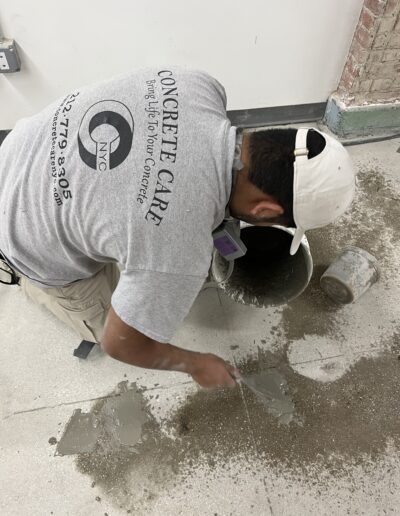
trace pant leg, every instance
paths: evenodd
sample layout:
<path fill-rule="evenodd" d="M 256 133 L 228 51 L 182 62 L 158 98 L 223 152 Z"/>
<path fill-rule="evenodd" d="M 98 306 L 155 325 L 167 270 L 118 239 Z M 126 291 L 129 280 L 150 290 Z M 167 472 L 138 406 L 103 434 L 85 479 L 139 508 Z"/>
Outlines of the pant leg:
<path fill-rule="evenodd" d="M 76 282 L 65 287 L 44 289 L 38 287 L 25 277 L 21 277 L 21 286 L 28 298 L 50 310 L 55 316 L 77 332 L 81 339 L 97 342 L 101 341 L 105 322 L 111 303 L 111 296 L 117 285 L 119 278 L 119 270 L 116 264 L 108 264 L 93 277 Z"/>

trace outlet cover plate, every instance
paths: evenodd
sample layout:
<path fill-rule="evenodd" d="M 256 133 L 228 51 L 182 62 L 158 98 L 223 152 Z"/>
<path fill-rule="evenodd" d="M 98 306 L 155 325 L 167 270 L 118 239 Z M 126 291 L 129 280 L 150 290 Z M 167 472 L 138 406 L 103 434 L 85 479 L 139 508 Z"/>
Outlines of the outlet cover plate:
<path fill-rule="evenodd" d="M 19 57 L 17 51 L 16 45 L 14 40 L 6 39 L 0 39 L 0 73 L 11 73 L 20 71 L 21 65 Z"/>

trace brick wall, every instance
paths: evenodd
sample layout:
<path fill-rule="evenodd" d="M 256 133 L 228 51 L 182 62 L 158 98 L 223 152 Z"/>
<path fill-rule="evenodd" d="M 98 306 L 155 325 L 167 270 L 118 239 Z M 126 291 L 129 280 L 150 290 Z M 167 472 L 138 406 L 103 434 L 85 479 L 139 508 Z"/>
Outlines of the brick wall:
<path fill-rule="evenodd" d="M 343 73 L 338 88 L 337 92 L 341 99 L 348 105 L 356 105 L 392 102 L 400 99 L 400 0 L 365 0 Z"/>

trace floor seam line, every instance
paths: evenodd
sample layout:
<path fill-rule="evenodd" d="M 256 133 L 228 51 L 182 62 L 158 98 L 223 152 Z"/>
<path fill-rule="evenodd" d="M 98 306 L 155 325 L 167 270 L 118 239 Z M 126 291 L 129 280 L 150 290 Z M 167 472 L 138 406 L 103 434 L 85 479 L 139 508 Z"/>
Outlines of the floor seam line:
<path fill-rule="evenodd" d="M 258 455 L 258 449 L 253 430 L 250 415 L 248 409 L 247 403 L 245 398 L 243 386 L 241 382 L 239 380 L 238 384 L 243 402 L 244 408 L 245 406 L 246 417 L 248 421 L 249 429 L 252 439 L 255 451 Z M 270 511 L 271 515 L 274 516 L 274 514 L 270 498 L 269 498 L 265 483 L 265 478 L 263 478 L 263 482 Z M 236 368 L 237 368 L 237 364 L 235 358 L 233 358 L 234 363 Z"/>
<path fill-rule="evenodd" d="M 32 413 L 56 408 L 64 406 L 68 406 L 76 404 L 97 401 L 105 399 L 111 399 L 115 397 L 120 396 L 120 393 L 113 394 L 86 399 L 59 403 L 52 405 L 38 407 L 14 412 L 2 418 L 1 421 L 4 421 L 18 415 Z M 165 389 L 182 385 L 192 384 L 192 381 L 184 382 L 170 385 L 164 388 Z M 147 389 L 138 389 L 142 392 L 146 392 L 162 388 L 164 387 L 154 387 Z"/>

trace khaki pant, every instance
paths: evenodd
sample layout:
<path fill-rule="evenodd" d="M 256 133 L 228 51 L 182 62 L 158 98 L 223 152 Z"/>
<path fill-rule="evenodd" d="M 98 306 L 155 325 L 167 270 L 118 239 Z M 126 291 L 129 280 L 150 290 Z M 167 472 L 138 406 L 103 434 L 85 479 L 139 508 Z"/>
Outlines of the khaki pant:
<path fill-rule="evenodd" d="M 55 316 L 77 332 L 82 339 L 99 343 L 101 339 L 107 314 L 111 305 L 111 296 L 117 285 L 119 278 L 119 270 L 116 264 L 108 264 L 93 277 L 75 282 L 65 287 L 43 289 L 38 287 L 27 278 L 21 276 L 21 286 L 27 297 L 50 310 Z"/>

